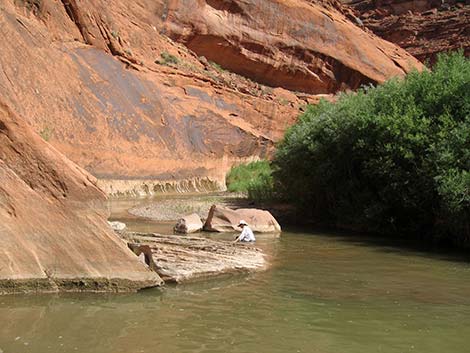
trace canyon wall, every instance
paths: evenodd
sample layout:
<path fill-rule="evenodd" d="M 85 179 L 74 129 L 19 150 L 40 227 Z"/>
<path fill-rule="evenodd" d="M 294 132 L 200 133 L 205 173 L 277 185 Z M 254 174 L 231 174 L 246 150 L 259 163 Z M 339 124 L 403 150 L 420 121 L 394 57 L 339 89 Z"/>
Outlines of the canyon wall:
<path fill-rule="evenodd" d="M 402 75 L 417 65 L 416 60 L 399 48 L 372 35 L 363 31 L 348 20 L 343 14 L 330 5 L 326 7 L 322 2 L 274 0 L 254 0 L 250 1 L 220 0 L 194 1 L 192 5 L 187 7 L 188 1 L 169 1 L 164 31 L 172 38 L 183 43 L 194 52 L 218 63 L 225 68 L 258 82 L 277 87 L 314 94 L 335 93 L 342 89 L 356 89 L 361 85 L 371 83 L 380 83 L 393 76 Z"/>
<path fill-rule="evenodd" d="M 5 0 L 0 6 L 0 88 L 3 100 L 25 118 L 34 131 L 73 161 L 100 179 L 101 185 L 110 193 L 151 193 L 166 189 L 224 189 L 225 172 L 234 164 L 270 156 L 286 128 L 294 122 L 303 106 L 342 90 L 354 89 L 363 84 L 378 83 L 422 66 L 417 60 L 400 48 L 379 38 L 350 21 L 339 3 L 334 1 L 254 0 L 233 1 L 213 0 L 142 0 L 138 1 L 70 0 Z"/>
<path fill-rule="evenodd" d="M 466 0 L 372 0 L 343 0 L 343 2 L 352 6 L 362 25 L 366 27 L 379 36 L 398 45 L 420 60 L 425 61 L 435 62 L 438 53 L 451 51 L 462 50 L 466 56 L 470 56 L 470 1 Z"/>

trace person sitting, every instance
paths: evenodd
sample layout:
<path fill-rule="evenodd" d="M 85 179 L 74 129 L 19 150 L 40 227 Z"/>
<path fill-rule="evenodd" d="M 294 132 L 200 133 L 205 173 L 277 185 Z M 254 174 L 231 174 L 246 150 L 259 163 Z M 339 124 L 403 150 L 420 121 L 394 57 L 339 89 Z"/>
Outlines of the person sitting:
<path fill-rule="evenodd" d="M 242 231 L 240 235 L 236 238 L 234 242 L 239 242 L 237 241 L 244 242 L 252 242 L 256 241 L 255 237 L 252 230 L 244 220 L 240 220 L 238 227 L 242 227 Z"/>

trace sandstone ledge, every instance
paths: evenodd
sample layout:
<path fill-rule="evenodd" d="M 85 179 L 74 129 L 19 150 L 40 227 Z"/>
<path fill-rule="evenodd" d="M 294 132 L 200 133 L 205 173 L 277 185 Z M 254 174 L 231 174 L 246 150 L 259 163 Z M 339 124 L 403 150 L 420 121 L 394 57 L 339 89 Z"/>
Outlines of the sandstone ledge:
<path fill-rule="evenodd" d="M 168 235 L 136 233 L 127 233 L 124 238 L 133 245 L 146 245 L 150 248 L 155 271 L 161 276 L 164 281 L 177 283 L 232 273 L 243 273 L 267 269 L 268 264 L 262 251 L 250 244 L 233 243 L 226 241 L 219 241 L 201 237 Z"/>
<path fill-rule="evenodd" d="M 177 180 L 145 179 L 108 179 L 102 178 L 97 180 L 97 184 L 108 196 L 116 198 L 123 197 L 149 197 L 160 194 L 177 193 L 205 193 L 221 191 L 225 191 L 225 180 L 219 180 L 207 177 L 195 177 L 191 178 L 185 178 Z"/>
<path fill-rule="evenodd" d="M 113 293 L 136 292 L 141 289 L 159 286 L 162 286 L 162 281 L 156 279 L 147 281 L 143 280 L 142 281 L 128 280 L 120 278 L 104 278 L 99 278 L 37 278 L 15 279 L 0 279 L 0 295 L 17 294 L 42 293 L 74 292 L 109 293 Z"/>
<path fill-rule="evenodd" d="M 160 285 L 162 281 L 157 274 L 144 266 L 113 231 L 106 221 L 108 214 L 105 204 L 105 194 L 98 189 L 92 176 L 66 158 L 31 130 L 25 119 L 19 116 L 0 100 L 0 293 L 76 291 L 135 291 L 139 289 Z"/>

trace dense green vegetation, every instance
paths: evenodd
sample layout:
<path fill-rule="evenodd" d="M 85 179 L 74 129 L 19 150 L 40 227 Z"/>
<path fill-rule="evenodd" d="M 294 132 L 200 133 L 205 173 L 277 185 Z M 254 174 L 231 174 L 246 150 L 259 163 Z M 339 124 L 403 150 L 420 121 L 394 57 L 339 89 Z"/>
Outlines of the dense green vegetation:
<path fill-rule="evenodd" d="M 441 55 L 432 71 L 413 72 L 404 79 L 395 79 L 377 87 L 364 88 L 355 93 L 342 94 L 335 104 L 323 101 L 318 106 L 310 106 L 297 124 L 289 129 L 279 147 L 273 164 L 275 180 L 284 196 L 296 204 L 305 215 L 321 222 L 375 232 L 397 234 L 412 234 L 432 239 L 443 238 L 462 243 L 470 243 L 470 61 L 461 54 Z"/>
<path fill-rule="evenodd" d="M 261 161 L 252 162 L 248 164 L 243 164 L 233 167 L 227 176 L 227 189 L 231 192 L 247 192 L 249 198 L 259 200 L 264 200 L 272 198 L 273 183 L 273 179 L 270 165 L 268 161 L 263 160 Z"/>

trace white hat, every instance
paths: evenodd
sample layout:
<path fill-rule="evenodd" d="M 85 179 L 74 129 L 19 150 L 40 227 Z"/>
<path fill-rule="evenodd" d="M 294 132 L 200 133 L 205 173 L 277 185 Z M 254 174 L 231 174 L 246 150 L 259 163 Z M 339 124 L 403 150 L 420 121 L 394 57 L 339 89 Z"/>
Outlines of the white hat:
<path fill-rule="evenodd" d="M 242 220 L 240 220 L 239 223 L 239 225 L 248 225 L 246 221 Z"/>

